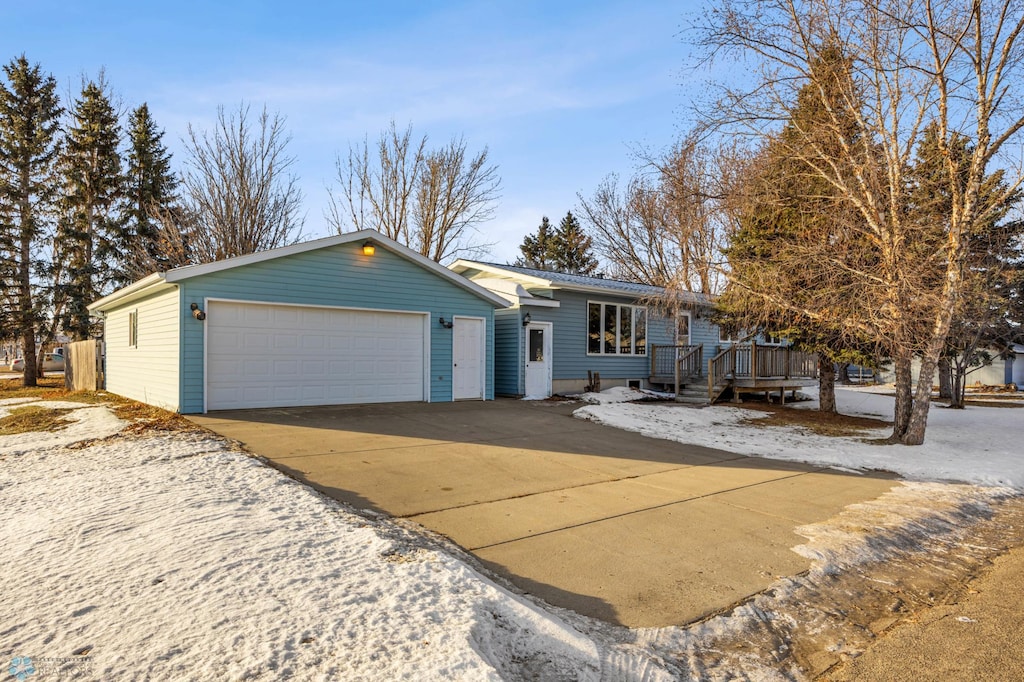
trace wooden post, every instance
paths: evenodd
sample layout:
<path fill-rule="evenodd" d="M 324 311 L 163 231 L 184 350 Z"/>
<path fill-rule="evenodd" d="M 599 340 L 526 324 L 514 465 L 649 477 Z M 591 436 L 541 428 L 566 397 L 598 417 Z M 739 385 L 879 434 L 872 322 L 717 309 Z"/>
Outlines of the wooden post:
<path fill-rule="evenodd" d="M 791 377 L 791 356 L 792 348 L 787 346 L 785 356 L 786 360 L 785 365 L 785 378 L 788 379 Z"/>
<path fill-rule="evenodd" d="M 714 359 L 709 357 L 708 364 L 708 393 L 709 403 L 713 402 L 714 390 L 714 373 L 713 369 L 714 363 Z"/>
<path fill-rule="evenodd" d="M 681 400 L 679 393 L 680 393 L 680 372 L 679 365 L 680 363 L 678 345 L 675 352 L 673 366 L 674 364 L 674 383 L 675 401 L 680 402 Z"/>
<path fill-rule="evenodd" d="M 756 341 L 751 340 L 751 355 L 750 364 L 751 378 L 756 385 L 758 374 L 757 348 Z"/>

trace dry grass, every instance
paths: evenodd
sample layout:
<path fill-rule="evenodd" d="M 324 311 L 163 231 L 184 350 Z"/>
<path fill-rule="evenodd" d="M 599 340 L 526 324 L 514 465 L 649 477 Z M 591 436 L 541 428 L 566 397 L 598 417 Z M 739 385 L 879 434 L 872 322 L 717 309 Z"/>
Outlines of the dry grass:
<path fill-rule="evenodd" d="M 875 419 L 838 414 L 823 413 L 816 410 L 802 409 L 763 403 L 744 403 L 743 408 L 769 413 L 768 417 L 746 419 L 743 424 L 765 427 L 801 426 L 821 435 L 837 437 L 855 437 L 871 435 L 870 431 L 891 426 L 891 422 Z"/>
<path fill-rule="evenodd" d="M 47 377 L 38 381 L 38 387 L 23 387 L 21 379 L 4 380 L 0 382 L 0 399 L 24 398 L 76 402 L 86 404 L 105 404 L 111 406 L 114 416 L 133 423 L 126 429 L 131 432 L 138 432 L 151 429 L 162 430 L 174 430 L 192 428 L 191 423 L 175 413 L 102 391 L 68 391 L 64 386 L 63 377 Z M 57 410 L 47 410 L 43 408 L 32 408 L 41 411 L 59 412 Z M 45 430 L 42 428 L 29 428 L 24 430 Z M 65 413 L 70 410 L 59 411 Z"/>
<path fill-rule="evenodd" d="M 70 425 L 74 422 L 65 417 L 72 409 L 62 409 L 46 408 L 29 405 L 27 406 L 13 408 L 7 416 L 0 418 L 0 435 L 12 435 L 30 432 L 49 431 L 57 431 Z"/>

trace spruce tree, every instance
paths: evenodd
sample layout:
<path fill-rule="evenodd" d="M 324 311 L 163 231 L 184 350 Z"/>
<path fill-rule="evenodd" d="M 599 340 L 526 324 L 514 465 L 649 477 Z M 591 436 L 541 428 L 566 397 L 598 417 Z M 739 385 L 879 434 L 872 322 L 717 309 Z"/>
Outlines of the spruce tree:
<path fill-rule="evenodd" d="M 156 263 L 162 268 L 168 265 L 160 237 L 161 229 L 156 215 L 171 217 L 174 212 L 178 180 L 171 170 L 171 156 L 162 140 L 164 132 L 158 129 L 149 111 L 147 104 L 143 103 L 130 116 L 128 127 L 129 146 L 127 160 L 125 212 L 122 243 L 119 248 L 123 259 L 116 275 L 121 285 L 141 275 L 133 267 L 134 263 L 141 260 L 147 263 Z"/>
<path fill-rule="evenodd" d="M 598 263 L 597 259 L 592 255 L 592 239 L 582 229 L 575 217 L 570 210 L 561 221 L 558 229 L 551 240 L 550 257 L 556 270 L 573 274 L 590 275 L 596 270 Z"/>
<path fill-rule="evenodd" d="M 90 316 L 85 306 L 105 293 L 116 283 L 115 267 L 119 248 L 124 244 L 122 202 L 125 186 L 119 151 L 121 131 L 117 116 L 102 78 L 98 81 L 90 81 L 85 84 L 71 111 L 71 120 L 60 164 L 63 192 L 57 244 L 64 272 L 59 274 L 58 297 L 63 309 L 62 321 L 65 331 L 78 340 L 90 336 Z"/>
<path fill-rule="evenodd" d="M 834 149 L 837 126 L 851 146 L 859 144 L 856 120 L 836 120 L 831 112 L 844 110 L 834 105 L 839 98 L 856 96 L 848 61 L 837 46 L 823 46 L 814 64 L 815 78 L 800 90 L 785 127 L 761 151 L 749 188 L 751 197 L 741 215 L 738 228 L 725 251 L 731 272 L 729 284 L 718 303 L 721 324 L 734 329 L 761 330 L 783 337 L 799 348 L 819 354 L 820 411 L 836 412 L 833 362 L 855 362 L 862 365 L 871 361 L 862 340 L 848 330 L 796 312 L 809 307 L 803 304 L 826 292 L 841 297 L 849 284 L 831 269 L 825 274 L 807 255 L 831 250 L 845 254 L 870 254 L 870 250 L 852 242 L 845 225 L 858 218 L 837 196 L 835 189 L 809 168 L 804 158 L 842 158 Z M 854 299 L 842 302 L 853 311 L 858 305 Z M 781 299 L 789 305 L 777 305 Z"/>
<path fill-rule="evenodd" d="M 515 261 L 515 265 L 543 270 L 550 270 L 554 269 L 552 253 L 554 234 L 548 217 L 543 215 L 541 223 L 538 227 L 536 235 L 527 235 L 519 248 L 523 255 Z"/>
<path fill-rule="evenodd" d="M 9 303 L 9 317 L 15 334 L 22 339 L 25 362 L 24 386 L 35 386 L 37 378 L 36 336 L 38 324 L 42 318 L 43 301 L 32 277 L 41 265 L 38 257 L 43 251 L 41 247 L 52 219 L 55 196 L 54 165 L 58 154 L 61 110 L 54 77 L 43 74 L 39 64 L 32 65 L 23 54 L 2 68 L 7 82 L 0 82 L 0 249 L 0 284 L 3 296 Z"/>

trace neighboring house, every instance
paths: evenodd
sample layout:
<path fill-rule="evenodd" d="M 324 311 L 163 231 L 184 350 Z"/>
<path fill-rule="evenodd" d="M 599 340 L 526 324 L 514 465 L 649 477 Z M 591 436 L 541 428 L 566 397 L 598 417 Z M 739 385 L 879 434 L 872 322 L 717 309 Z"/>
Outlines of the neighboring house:
<path fill-rule="evenodd" d="M 966 386 L 973 386 L 978 384 L 986 386 L 997 386 L 1009 384 L 1016 384 L 1019 390 L 1024 390 L 1024 345 L 1014 343 L 1004 354 L 994 348 L 987 351 L 992 359 L 991 364 L 979 367 L 971 367 L 969 372 L 966 376 Z M 892 363 L 886 363 L 880 373 L 880 380 L 884 383 L 891 383 L 895 381 L 895 373 Z M 913 381 L 916 382 L 919 375 L 920 365 L 920 360 L 915 358 L 912 363 L 911 372 Z M 939 385 L 937 370 L 933 385 Z"/>
<path fill-rule="evenodd" d="M 492 399 L 494 395 L 493 364 L 494 310 L 509 305 L 503 298 L 370 229 L 215 262 L 155 273 L 88 306 L 91 313 L 103 316 L 107 391 L 183 413 L 225 409 L 414 401 L 442 402 L 463 399 Z"/>
<path fill-rule="evenodd" d="M 701 367 L 719 349 L 719 329 L 709 320 L 710 301 L 700 294 L 685 294 L 684 307 L 690 308 L 669 319 L 658 314 L 650 302 L 666 294 L 663 288 L 596 277 L 567 274 L 515 266 L 460 260 L 450 266 L 452 270 L 512 302 L 512 308 L 495 312 L 495 391 L 500 395 L 543 397 L 556 393 L 582 391 L 588 381 L 588 371 L 600 373 L 602 387 L 621 385 L 646 387 L 652 379 L 652 360 L 658 347 L 670 347 L 674 358 L 676 345 L 702 345 Z"/>

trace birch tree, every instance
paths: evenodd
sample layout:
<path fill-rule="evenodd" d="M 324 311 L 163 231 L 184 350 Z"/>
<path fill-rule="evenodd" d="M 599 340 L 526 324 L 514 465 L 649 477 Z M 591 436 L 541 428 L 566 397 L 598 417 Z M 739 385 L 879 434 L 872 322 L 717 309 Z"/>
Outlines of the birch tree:
<path fill-rule="evenodd" d="M 984 196 L 979 192 L 992 164 L 1004 161 L 1000 154 L 1019 147 L 1019 133 L 1024 124 L 1020 77 L 1024 8 L 1018 1 L 906 0 L 727 0 L 707 14 L 701 35 L 710 60 L 746 60 L 752 80 L 744 86 L 723 87 L 713 115 L 721 129 L 760 138 L 777 123 L 806 84 L 819 91 L 826 117 L 784 150 L 831 188 L 857 216 L 841 225 L 863 248 L 861 253 L 831 251 L 808 254 L 807 267 L 823 274 L 839 273 L 855 287 L 858 305 L 851 307 L 825 289 L 817 300 L 777 300 L 776 304 L 808 318 L 883 342 L 891 348 L 897 376 L 893 439 L 909 445 L 924 441 L 934 370 L 965 287 L 964 274 L 970 236 L 1021 185 L 1021 170 L 1007 168 L 1004 196 Z M 944 158 L 943 181 L 948 188 L 950 211 L 945 225 L 924 227 L 913 219 L 909 170 L 915 149 L 928 126 L 934 126 L 937 146 Z M 823 82 L 812 68 L 823 49 L 838 45 L 850 63 L 852 78 L 835 101 L 825 94 L 835 83 Z M 966 168 L 953 161 L 952 149 L 961 134 L 972 142 Z M 910 363 L 915 354 L 923 358 L 916 387 L 911 380 Z M 844 122 L 856 120 L 856 138 L 844 134 Z M 767 298 L 775 295 L 766 289 L 756 293 Z"/>

